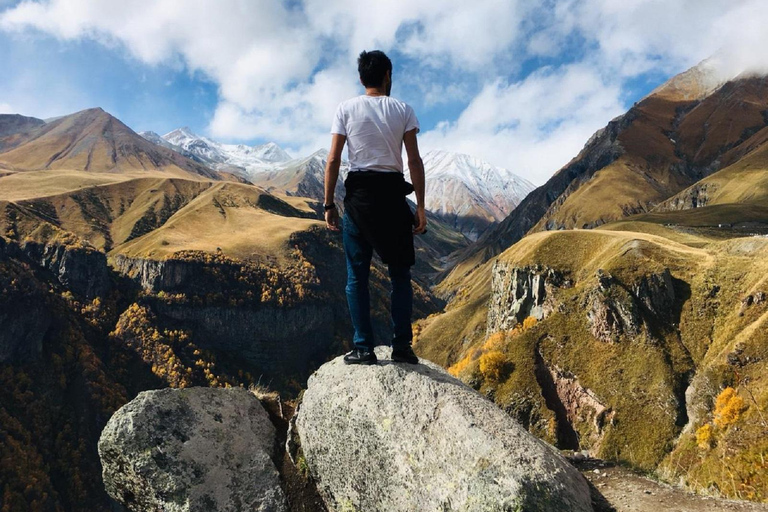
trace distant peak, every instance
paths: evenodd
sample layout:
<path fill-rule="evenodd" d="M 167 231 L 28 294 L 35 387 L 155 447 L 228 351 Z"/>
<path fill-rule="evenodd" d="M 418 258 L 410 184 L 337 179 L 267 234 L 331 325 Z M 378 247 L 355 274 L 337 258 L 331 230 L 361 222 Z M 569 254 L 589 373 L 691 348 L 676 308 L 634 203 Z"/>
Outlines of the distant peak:
<path fill-rule="evenodd" d="M 163 136 L 164 139 L 177 137 L 181 136 L 189 138 L 201 138 L 192 131 L 190 127 L 186 126 L 183 126 L 172 131 L 168 133 Z"/>
<path fill-rule="evenodd" d="M 719 68 L 717 60 L 713 58 L 708 58 L 691 68 L 673 77 L 651 92 L 648 96 L 662 97 L 667 99 L 676 100 L 693 101 L 700 100 L 710 95 L 725 83 L 732 77 L 725 77 Z"/>
<path fill-rule="evenodd" d="M 70 115 L 73 117 L 90 116 L 97 117 L 108 116 L 112 116 L 100 107 L 94 107 L 79 111 Z M 62 116 L 65 117 L 71 117 L 69 116 Z"/>

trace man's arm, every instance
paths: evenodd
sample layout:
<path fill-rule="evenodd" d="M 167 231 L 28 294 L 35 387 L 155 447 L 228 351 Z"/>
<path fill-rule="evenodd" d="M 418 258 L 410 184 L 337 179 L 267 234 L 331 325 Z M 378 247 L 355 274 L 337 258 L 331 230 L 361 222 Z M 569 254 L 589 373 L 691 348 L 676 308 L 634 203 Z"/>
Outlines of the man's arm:
<path fill-rule="evenodd" d="M 346 141 L 346 136 L 338 134 L 333 134 L 332 139 L 331 146 L 325 169 L 325 179 L 324 183 L 325 187 L 324 204 L 329 205 L 333 204 L 335 200 L 335 188 L 337 183 L 341 161 L 342 150 Z M 339 231 L 339 217 L 337 208 L 333 208 L 325 211 L 325 219 L 328 228 L 334 231 Z"/>
<path fill-rule="evenodd" d="M 416 216 L 416 225 L 414 228 L 414 233 L 421 234 L 425 232 L 427 223 L 425 211 L 425 179 L 423 163 L 419 152 L 416 134 L 418 130 L 414 129 L 404 133 L 403 141 L 406 149 L 411 180 L 415 191 L 417 205 Z"/>

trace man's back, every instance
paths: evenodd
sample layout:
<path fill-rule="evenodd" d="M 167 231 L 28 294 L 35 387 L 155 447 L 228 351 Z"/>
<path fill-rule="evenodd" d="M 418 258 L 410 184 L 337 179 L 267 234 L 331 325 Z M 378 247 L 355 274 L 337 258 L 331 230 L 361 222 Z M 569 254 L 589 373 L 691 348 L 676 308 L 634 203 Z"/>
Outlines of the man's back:
<path fill-rule="evenodd" d="M 340 104 L 333 122 L 332 133 L 347 136 L 348 156 L 351 171 L 368 170 L 403 173 L 402 151 L 403 134 L 408 131 L 419 128 L 418 121 L 412 108 L 405 103 L 389 96 L 376 96 L 362 95 L 346 101 Z"/>

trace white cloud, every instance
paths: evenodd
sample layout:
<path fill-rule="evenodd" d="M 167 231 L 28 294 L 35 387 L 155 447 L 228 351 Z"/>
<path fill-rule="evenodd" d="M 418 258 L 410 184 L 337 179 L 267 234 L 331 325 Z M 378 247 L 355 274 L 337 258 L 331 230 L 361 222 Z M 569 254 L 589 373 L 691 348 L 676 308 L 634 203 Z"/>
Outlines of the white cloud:
<path fill-rule="evenodd" d="M 310 0 L 291 6 L 274 0 L 173 0 L 104 2 L 100 0 L 27 0 L 0 13 L 0 29 L 10 31 L 38 30 L 65 40 L 90 39 L 124 51 L 148 65 L 182 66 L 191 73 L 200 72 L 218 85 L 219 102 L 209 126 L 210 135 L 226 139 L 271 139 L 300 152 L 328 145 L 328 126 L 338 102 L 360 92 L 354 60 L 361 49 L 395 50 L 405 59 L 407 76 L 396 76 L 396 90 L 406 92 L 425 109 L 456 102 L 466 102 L 466 110 L 423 134 L 422 146 L 463 151 L 511 169 L 539 184 L 575 155 L 594 131 L 624 110 L 622 89 L 630 78 L 649 71 L 674 74 L 717 52 L 725 74 L 746 70 L 768 70 L 768 32 L 762 28 L 768 16 L 768 3 L 761 0 L 550 0 L 542 4 L 517 0 L 400 0 L 377 2 Z M 539 56 L 555 65 L 515 79 L 527 59 Z M 6 96 L 17 108 L 31 105 L 33 101 Z"/>
<path fill-rule="evenodd" d="M 8 103 L 0 102 L 0 114 L 12 114 L 17 113 L 12 106 Z"/>
<path fill-rule="evenodd" d="M 577 154 L 591 134 L 623 111 L 618 83 L 606 81 L 589 66 L 578 64 L 554 69 L 550 68 L 537 71 L 521 82 L 510 84 L 498 81 L 485 87 L 455 122 L 444 124 L 422 136 L 423 149 L 450 148 L 455 151 L 481 155 L 492 164 L 508 168 L 535 183 L 541 184 L 555 171 Z"/>

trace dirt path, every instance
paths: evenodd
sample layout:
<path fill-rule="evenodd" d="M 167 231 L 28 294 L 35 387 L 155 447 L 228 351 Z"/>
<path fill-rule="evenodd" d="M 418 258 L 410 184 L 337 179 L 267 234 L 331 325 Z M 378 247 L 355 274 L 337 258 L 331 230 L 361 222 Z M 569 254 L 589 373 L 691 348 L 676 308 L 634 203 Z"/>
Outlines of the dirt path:
<path fill-rule="evenodd" d="M 593 499 L 597 512 L 730 512 L 768 512 L 768 505 L 742 501 L 733 501 L 701 496 L 637 475 L 626 469 L 607 462 L 594 459 L 578 460 L 569 459 L 582 473 L 593 486 Z"/>

